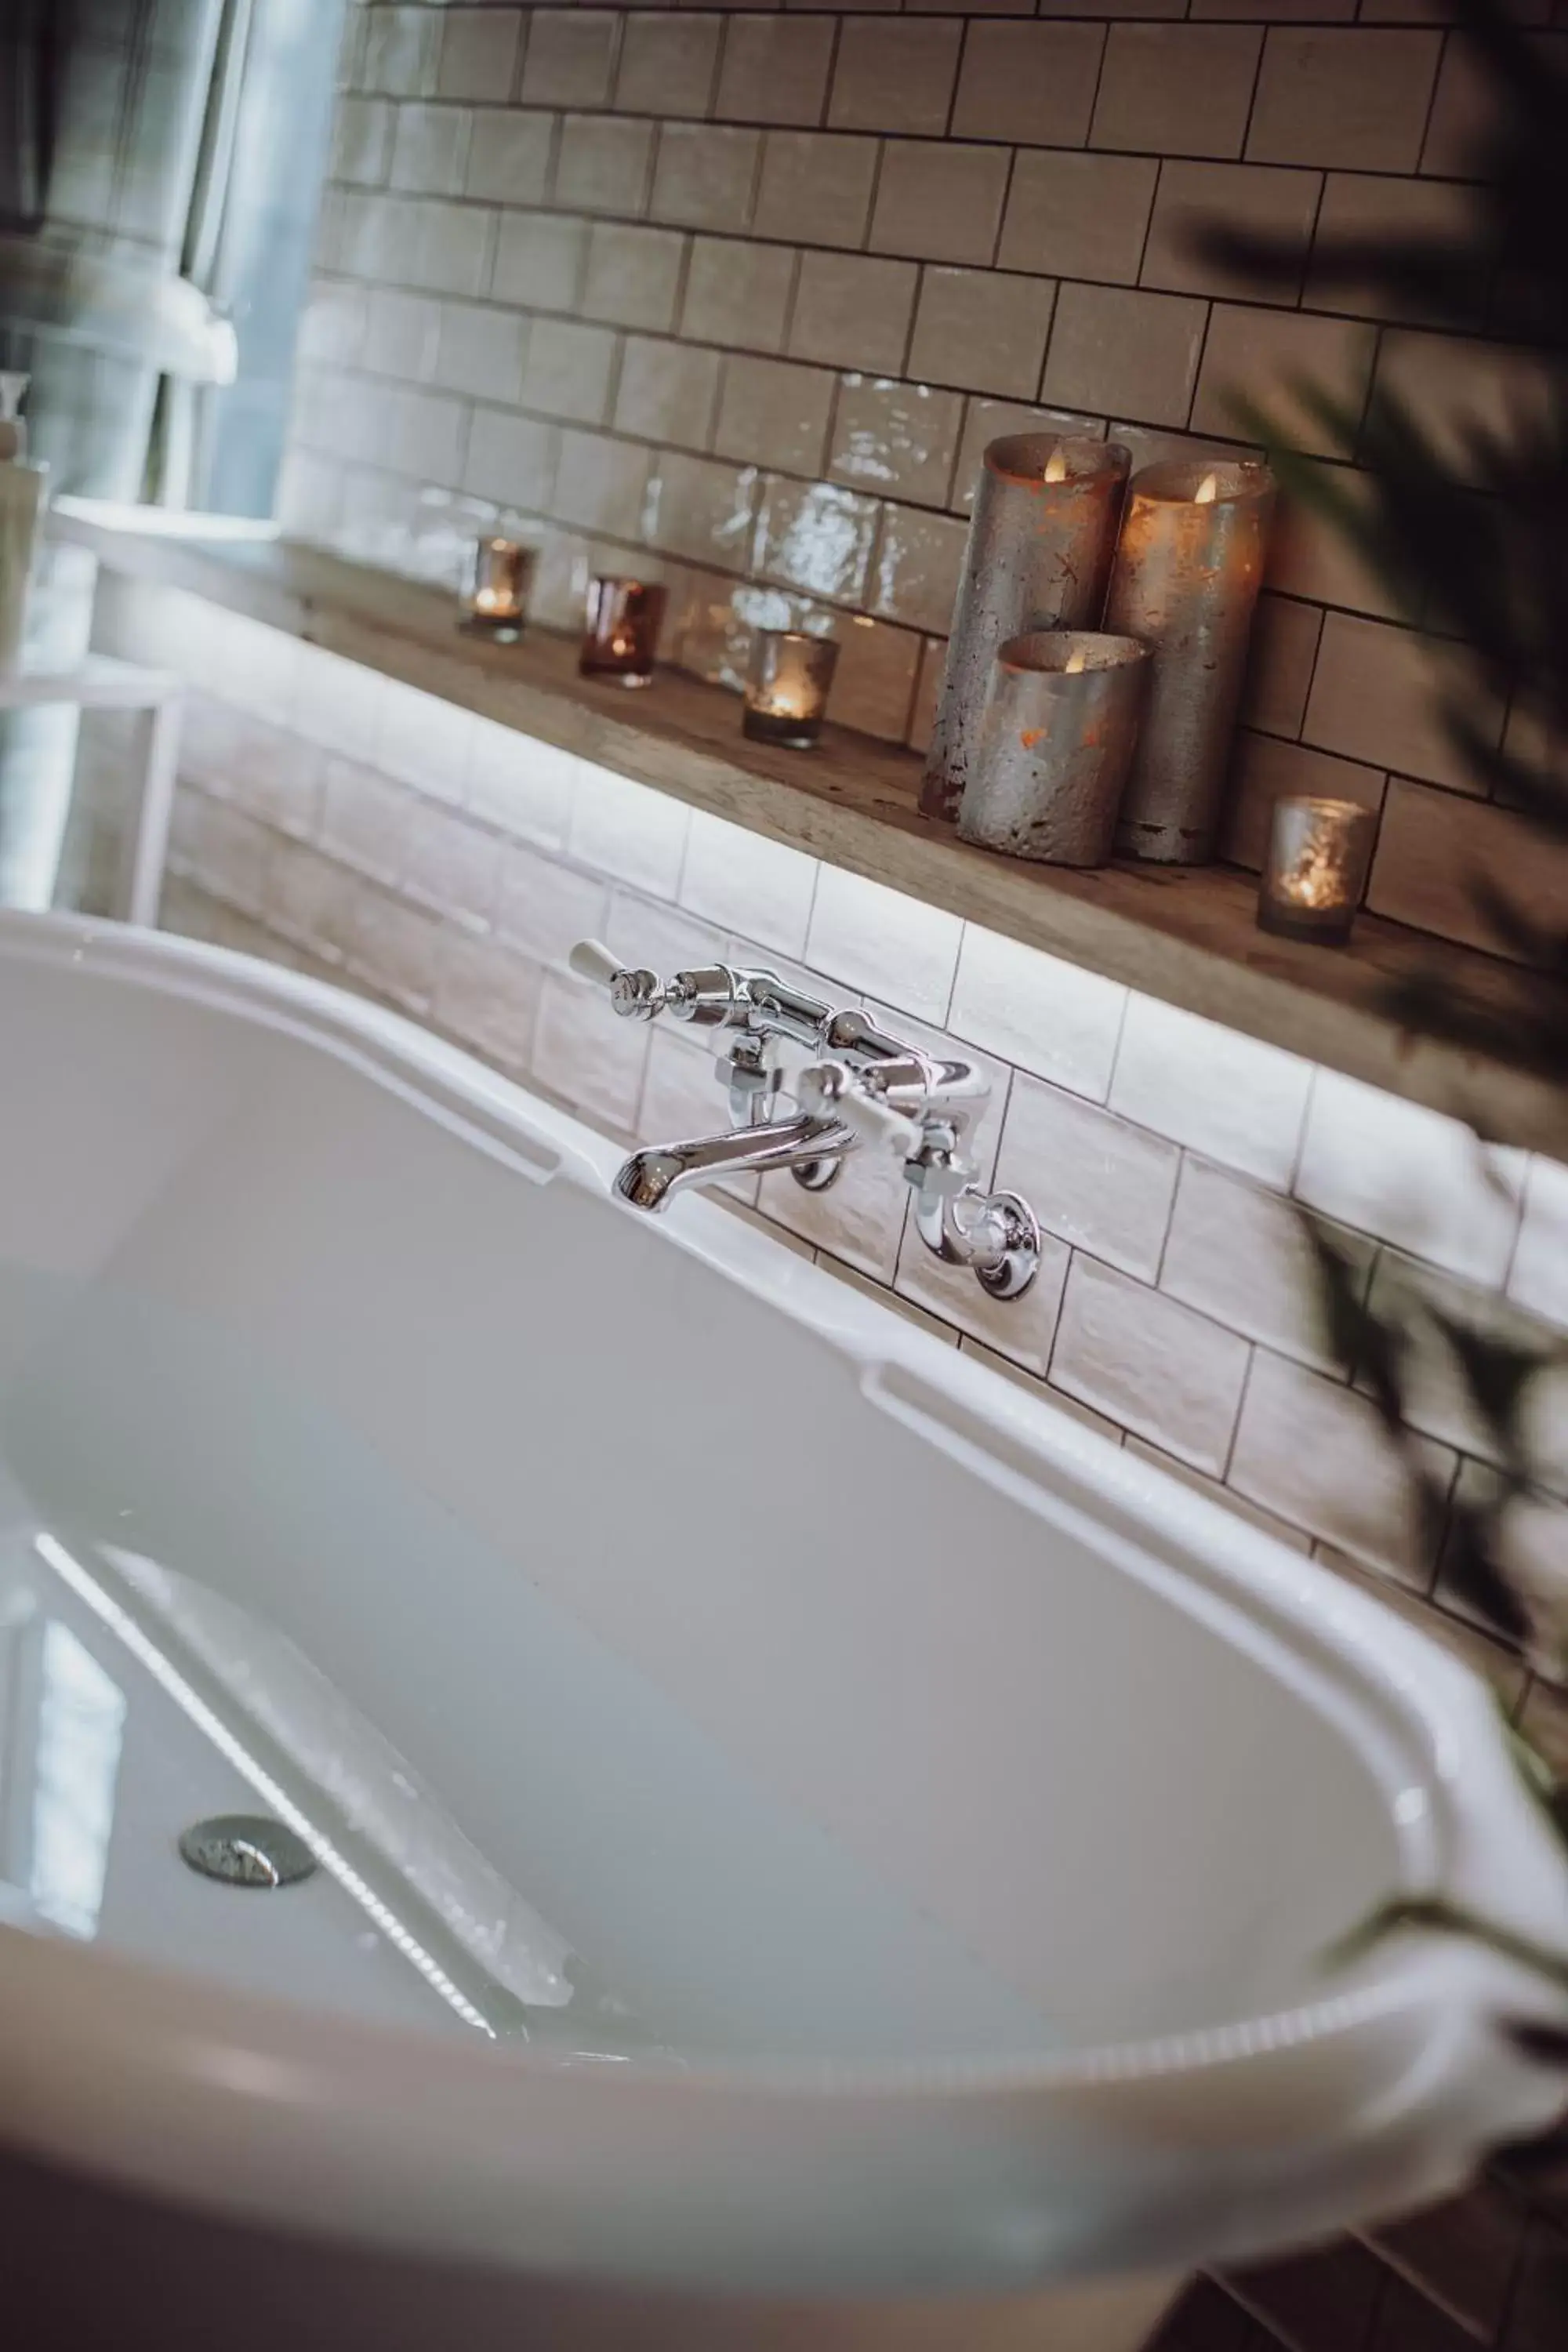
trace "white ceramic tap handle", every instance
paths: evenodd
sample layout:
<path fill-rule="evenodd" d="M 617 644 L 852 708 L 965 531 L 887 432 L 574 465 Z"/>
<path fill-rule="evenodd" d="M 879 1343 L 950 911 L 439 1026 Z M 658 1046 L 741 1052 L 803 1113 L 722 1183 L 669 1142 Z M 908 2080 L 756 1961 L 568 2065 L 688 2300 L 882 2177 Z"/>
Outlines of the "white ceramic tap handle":
<path fill-rule="evenodd" d="M 907 1160 L 920 1148 L 923 1134 L 919 1123 L 888 1103 L 879 1094 L 862 1086 L 845 1064 L 832 1061 L 817 1064 L 802 1074 L 796 1087 L 797 1099 L 812 1115 L 839 1120 L 870 1148 L 885 1150 Z"/>
<path fill-rule="evenodd" d="M 611 987 L 622 967 L 619 960 L 600 941 L 586 938 L 573 945 L 568 957 L 569 968 L 576 976 L 607 989 Z"/>

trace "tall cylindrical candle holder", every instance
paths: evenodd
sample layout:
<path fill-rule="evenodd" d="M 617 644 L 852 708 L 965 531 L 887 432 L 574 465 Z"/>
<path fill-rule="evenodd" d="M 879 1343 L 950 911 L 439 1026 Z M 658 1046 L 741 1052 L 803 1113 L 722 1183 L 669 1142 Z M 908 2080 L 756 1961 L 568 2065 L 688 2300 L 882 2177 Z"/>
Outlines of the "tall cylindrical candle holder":
<path fill-rule="evenodd" d="M 1274 478 L 1259 460 L 1201 460 L 1158 463 L 1133 477 L 1104 614 L 1106 628 L 1145 641 L 1152 651 L 1149 696 L 1118 833 L 1118 848 L 1135 857 L 1173 864 L 1204 863 L 1211 857 L 1275 493 Z"/>
<path fill-rule="evenodd" d="M 817 742 L 839 649 L 835 639 L 799 632 L 758 630 L 753 635 L 743 699 L 742 731 L 750 739 L 789 748 L 807 749 Z"/>
<path fill-rule="evenodd" d="M 1341 945 L 1349 939 L 1369 872 L 1374 835 L 1373 812 L 1356 803 L 1309 796 L 1285 796 L 1274 803 L 1267 862 L 1260 878 L 1258 919 L 1259 928 L 1271 933 L 1329 945 Z"/>
<path fill-rule="evenodd" d="M 985 448 L 949 645 L 946 669 L 921 787 L 920 807 L 926 816 L 953 819 L 978 750 L 984 703 L 997 651 L 1008 638 L 1053 628 L 1090 629 L 1099 626 L 1131 456 L 1124 446 L 1082 436 L 1028 434 L 1001 437 Z"/>
<path fill-rule="evenodd" d="M 514 643 L 521 637 L 525 621 L 527 597 L 534 563 L 534 551 L 526 544 L 499 534 L 488 534 L 475 542 L 462 600 L 461 625 L 470 633 L 501 643 Z"/>
<path fill-rule="evenodd" d="M 1055 631 L 1025 634 L 1005 642 L 998 651 L 985 703 L 980 741 L 959 806 L 959 837 L 1018 858 L 1077 866 L 1103 865 L 1110 856 L 1121 793 L 1136 742 L 1149 655 L 1136 640 L 1094 633 Z"/>
<path fill-rule="evenodd" d="M 666 606 L 666 591 L 662 586 L 627 578 L 602 575 L 593 578 L 587 594 L 585 631 L 579 659 L 580 675 L 608 677 L 635 689 L 652 682 L 657 645 Z"/>

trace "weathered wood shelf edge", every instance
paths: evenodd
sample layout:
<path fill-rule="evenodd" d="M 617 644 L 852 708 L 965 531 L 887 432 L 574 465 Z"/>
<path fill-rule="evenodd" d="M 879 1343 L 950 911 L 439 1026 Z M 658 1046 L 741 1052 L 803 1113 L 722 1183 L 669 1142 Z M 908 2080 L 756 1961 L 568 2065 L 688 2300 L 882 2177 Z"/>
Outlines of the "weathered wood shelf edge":
<path fill-rule="evenodd" d="M 54 536 L 89 549 L 113 570 L 186 590 L 933 906 L 1432 1108 L 1472 1118 L 1490 1138 L 1568 1158 L 1568 1094 L 1534 1072 L 1403 1029 L 1383 1008 L 1392 981 L 1437 964 L 1483 1002 L 1505 1006 L 1529 982 L 1509 964 L 1363 914 L 1351 947 L 1331 951 L 1269 938 L 1255 928 L 1253 877 L 1225 867 L 1183 870 L 1121 866 L 1089 873 L 1031 866 L 969 847 L 916 814 L 919 761 L 908 751 L 829 726 L 816 753 L 790 753 L 745 740 L 733 695 L 673 670 L 637 695 L 577 677 L 574 642 L 536 628 L 516 647 L 495 647 L 458 635 L 449 594 L 283 539 L 193 539 L 102 522 L 85 503 L 64 500 L 53 519 Z"/>

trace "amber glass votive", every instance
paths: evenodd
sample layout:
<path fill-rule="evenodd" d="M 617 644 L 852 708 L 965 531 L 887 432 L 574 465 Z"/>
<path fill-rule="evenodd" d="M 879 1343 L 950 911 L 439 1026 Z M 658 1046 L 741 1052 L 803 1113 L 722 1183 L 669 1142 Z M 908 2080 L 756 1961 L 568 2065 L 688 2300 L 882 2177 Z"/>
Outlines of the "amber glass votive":
<path fill-rule="evenodd" d="M 1349 938 L 1366 880 L 1374 837 L 1372 813 L 1355 803 L 1305 796 L 1282 798 L 1275 803 L 1268 856 L 1260 881 L 1258 922 L 1265 931 L 1328 945 L 1342 944 Z"/>
<path fill-rule="evenodd" d="M 587 594 L 585 631 L 578 664 L 581 675 L 610 677 L 631 688 L 651 684 L 658 640 L 667 603 L 664 587 L 625 577 L 597 575 L 591 581 Z"/>
<path fill-rule="evenodd" d="M 810 749 L 818 740 L 839 649 L 835 639 L 795 631 L 757 631 L 753 636 L 744 695 L 742 730 L 751 739 L 790 748 Z"/>
<path fill-rule="evenodd" d="M 476 542 L 470 561 L 468 582 L 462 595 L 462 627 L 500 643 L 516 643 L 523 632 L 527 598 L 533 565 L 533 550 L 521 542 L 500 535 L 486 535 Z"/>

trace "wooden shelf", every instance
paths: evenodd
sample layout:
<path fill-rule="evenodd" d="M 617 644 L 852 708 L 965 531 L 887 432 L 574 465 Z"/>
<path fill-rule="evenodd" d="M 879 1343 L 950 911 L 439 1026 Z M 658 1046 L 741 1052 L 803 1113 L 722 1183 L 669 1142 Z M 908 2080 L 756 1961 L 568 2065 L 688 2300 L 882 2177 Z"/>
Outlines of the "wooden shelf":
<path fill-rule="evenodd" d="M 87 709 L 147 709 L 177 698 L 184 689 L 178 676 L 93 653 L 68 669 L 52 670 L 26 665 L 17 672 L 0 672 L 0 711 L 62 704 Z"/>
<path fill-rule="evenodd" d="M 574 642 L 535 629 L 517 647 L 493 647 L 457 634 L 449 594 L 280 539 L 225 541 L 125 530 L 68 499 L 54 512 L 55 534 L 89 547 L 113 569 L 185 589 L 837 865 L 1189 1010 L 1427 1106 L 1477 1119 L 1493 1138 L 1568 1157 L 1568 1095 L 1527 1068 L 1474 1055 L 1400 1027 L 1384 1009 L 1391 982 L 1437 964 L 1485 1002 L 1505 1007 L 1529 987 L 1528 976 L 1503 961 L 1363 914 L 1349 948 L 1331 951 L 1268 937 L 1255 928 L 1255 879 L 1233 868 L 1165 869 L 1127 864 L 1086 873 L 1026 866 L 964 845 L 916 813 L 919 763 L 910 753 L 830 726 L 816 753 L 789 753 L 744 740 L 735 697 L 672 670 L 638 695 L 577 677 Z"/>

